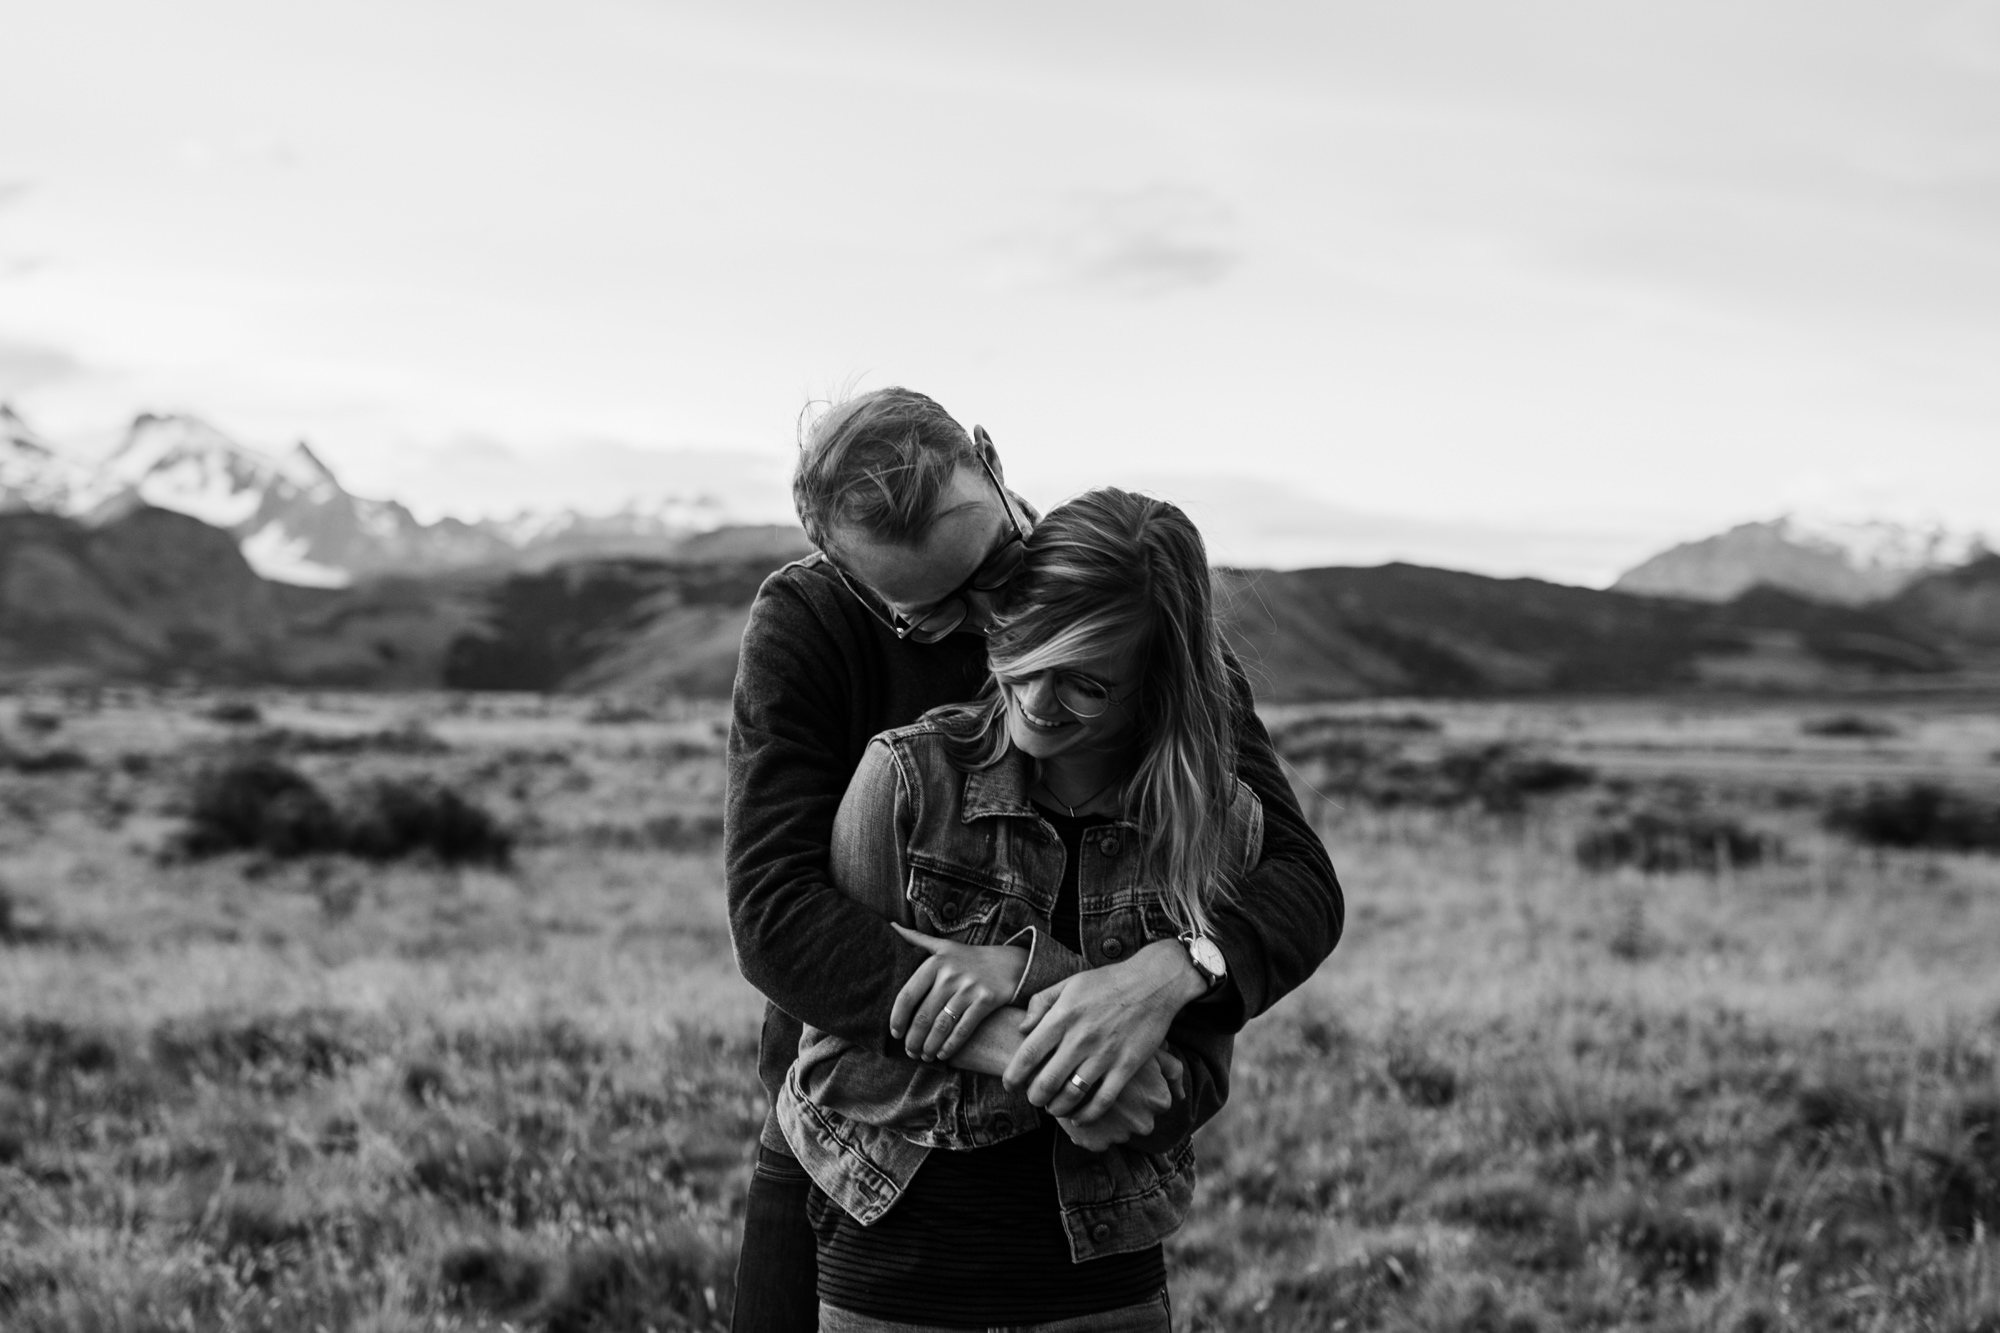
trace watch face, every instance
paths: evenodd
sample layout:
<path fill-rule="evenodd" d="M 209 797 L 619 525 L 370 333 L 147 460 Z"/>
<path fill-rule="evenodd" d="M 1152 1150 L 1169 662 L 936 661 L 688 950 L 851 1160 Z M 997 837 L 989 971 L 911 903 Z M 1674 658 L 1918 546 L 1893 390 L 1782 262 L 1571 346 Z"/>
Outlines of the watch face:
<path fill-rule="evenodd" d="M 1190 953 L 1197 966 L 1213 980 L 1221 980 L 1226 974 L 1226 963 L 1220 949 L 1207 937 L 1198 937 L 1188 942 Z"/>

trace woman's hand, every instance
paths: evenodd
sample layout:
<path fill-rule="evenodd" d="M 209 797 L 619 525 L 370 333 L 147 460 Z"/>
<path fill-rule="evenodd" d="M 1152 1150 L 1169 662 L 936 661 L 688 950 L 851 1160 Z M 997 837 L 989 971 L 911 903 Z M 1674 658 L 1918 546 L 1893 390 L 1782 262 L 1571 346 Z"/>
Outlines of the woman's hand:
<path fill-rule="evenodd" d="M 1184 1065 L 1167 1047 L 1162 1046 L 1151 1059 L 1143 1063 L 1104 1113 L 1087 1123 L 1071 1117 L 1057 1117 L 1058 1124 L 1078 1146 L 1090 1152 L 1099 1152 L 1153 1132 L 1157 1116 L 1185 1096 Z"/>
<path fill-rule="evenodd" d="M 1025 1092 L 1030 1102 L 1060 1118 L 1072 1117 L 1088 1124 L 1106 1113 L 1144 1062 L 1159 1049 L 1178 1011 L 1205 989 L 1183 947 L 1173 940 L 1154 941 L 1123 961 L 1073 975 L 1038 992 L 1028 1003 L 1025 1039 L 1011 1060 L 1003 1080 L 1010 1091 Z"/>
<path fill-rule="evenodd" d="M 907 1055 L 927 1061 L 947 1060 L 957 1054 L 964 1041 L 992 1012 L 1010 1003 L 1028 964 L 1028 950 L 1019 946 L 969 945 L 933 937 L 892 922 L 891 926 L 905 939 L 931 954 L 899 991 L 891 1008 L 890 1032 L 904 1041 Z"/>

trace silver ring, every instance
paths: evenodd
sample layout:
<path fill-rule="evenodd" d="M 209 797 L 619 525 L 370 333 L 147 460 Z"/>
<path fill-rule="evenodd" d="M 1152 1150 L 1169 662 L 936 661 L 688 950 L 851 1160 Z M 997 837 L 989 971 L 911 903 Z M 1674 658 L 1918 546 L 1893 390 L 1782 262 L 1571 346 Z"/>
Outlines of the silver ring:
<path fill-rule="evenodd" d="M 1090 1084 L 1079 1077 L 1078 1074 L 1073 1072 L 1068 1081 L 1072 1087 L 1081 1092 L 1089 1090 Z"/>
<path fill-rule="evenodd" d="M 958 1020 L 959 1015 L 946 1005 L 941 1010 L 940 1016 L 944 1018 L 948 1019 L 954 1023 Z"/>

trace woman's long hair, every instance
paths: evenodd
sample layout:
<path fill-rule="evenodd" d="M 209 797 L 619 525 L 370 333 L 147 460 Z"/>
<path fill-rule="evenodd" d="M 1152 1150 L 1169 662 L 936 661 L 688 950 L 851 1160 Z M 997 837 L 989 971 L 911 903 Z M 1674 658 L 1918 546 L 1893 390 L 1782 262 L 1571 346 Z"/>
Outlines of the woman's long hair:
<path fill-rule="evenodd" d="M 1145 875 L 1163 888 L 1168 911 L 1181 928 L 1207 933 L 1210 907 L 1229 888 L 1222 867 L 1224 825 L 1234 792 L 1235 747 L 1234 706 L 1213 609 L 1211 576 L 1201 535 L 1182 510 L 1167 502 L 1115 488 L 1101 488 L 1070 500 L 1041 519 L 1026 542 L 1026 564 L 1009 585 L 1006 604 L 988 638 L 989 663 L 995 675 L 1027 676 L 1137 643 L 1140 686 L 1133 741 L 1139 757 L 1124 790 L 1122 815 L 1141 829 Z M 976 701 L 948 710 L 945 719 L 952 760 L 964 770 L 989 766 L 1007 754 L 1006 694 L 992 677 Z"/>

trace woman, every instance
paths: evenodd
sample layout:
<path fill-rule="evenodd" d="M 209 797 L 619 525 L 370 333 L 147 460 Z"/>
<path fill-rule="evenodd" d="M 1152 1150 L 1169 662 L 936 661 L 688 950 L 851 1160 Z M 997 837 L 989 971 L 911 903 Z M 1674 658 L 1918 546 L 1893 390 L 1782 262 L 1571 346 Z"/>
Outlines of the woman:
<path fill-rule="evenodd" d="M 818 1240 L 822 1329 L 988 1328 L 1167 1329 L 1162 1238 L 1182 1223 L 1193 1195 L 1192 1128 L 1218 1105 L 1226 1082 L 1229 1038 L 1186 1017 L 1173 1028 L 1188 1086 L 1150 1134 L 1111 1147 L 1094 1127 L 1053 1121 L 996 1077 L 1021 1029 L 1010 1005 L 1153 942 L 1205 934 L 1209 909 L 1259 858 L 1262 818 L 1256 799 L 1233 775 L 1231 692 L 1211 605 L 1208 566 L 1199 533 L 1174 505 L 1109 488 L 1070 501 L 1036 525 L 988 650 L 993 675 L 981 697 L 875 738 L 854 778 L 835 827 L 834 870 L 841 887 L 955 966 L 921 968 L 896 1001 L 910 1050 L 934 1054 L 952 1024 L 984 1024 L 954 1068 L 909 1059 L 807 1028 L 777 1108 L 789 1144 L 816 1183 L 809 1208 Z M 1070 1081 L 1086 1089 L 1101 1071 L 1079 1065 Z"/>

